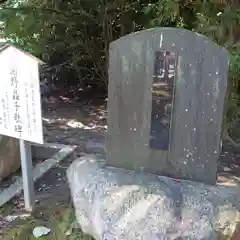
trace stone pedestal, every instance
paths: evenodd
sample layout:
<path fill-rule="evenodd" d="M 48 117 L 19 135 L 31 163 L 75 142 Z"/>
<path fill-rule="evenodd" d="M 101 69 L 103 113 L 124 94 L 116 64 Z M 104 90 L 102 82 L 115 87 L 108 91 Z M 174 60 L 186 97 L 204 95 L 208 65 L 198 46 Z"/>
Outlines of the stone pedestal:
<path fill-rule="evenodd" d="M 13 173 L 19 169 L 21 164 L 20 159 L 19 140 L 6 136 L 4 136 L 0 135 L 0 181 L 11 174 L 12 173 Z"/>
<path fill-rule="evenodd" d="M 180 181 L 169 178 L 110 167 L 106 167 L 104 159 L 100 161 L 92 155 L 87 155 L 75 161 L 69 168 L 67 173 L 78 222 L 84 232 L 92 235 L 95 239 L 108 240 L 134 240 L 139 239 L 143 240 L 178 239 L 197 239 L 212 240 L 223 239 L 219 237 L 229 236 L 234 237 L 230 239 L 237 239 L 237 231 L 240 220 L 240 193 L 239 189 L 232 187 L 214 186 L 206 185 L 189 181 Z"/>

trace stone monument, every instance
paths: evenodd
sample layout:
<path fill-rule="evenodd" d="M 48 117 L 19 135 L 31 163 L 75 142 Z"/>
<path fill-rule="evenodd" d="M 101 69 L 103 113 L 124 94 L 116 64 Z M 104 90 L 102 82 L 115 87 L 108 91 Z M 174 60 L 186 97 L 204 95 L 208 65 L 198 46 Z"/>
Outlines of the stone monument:
<path fill-rule="evenodd" d="M 92 235 L 95 239 L 108 240 L 130 240 L 193 239 L 216 240 L 230 237 L 235 240 L 239 238 L 240 206 L 240 193 L 238 188 L 232 187 L 215 186 L 217 173 L 217 164 L 220 147 L 222 120 L 224 109 L 224 102 L 227 85 L 228 63 L 228 56 L 227 51 L 214 43 L 210 39 L 196 33 L 181 29 L 169 28 L 157 28 L 137 32 L 119 39 L 110 45 L 108 113 L 108 129 L 106 143 L 106 159 L 101 159 L 96 155 L 85 155 L 71 164 L 67 174 L 69 182 L 77 219 L 83 231 Z"/>
<path fill-rule="evenodd" d="M 189 31 L 169 28 L 159 28 L 152 30 L 142 31 L 119 39 L 110 45 L 109 72 L 108 113 L 107 154 L 107 163 L 113 166 L 145 171 L 182 179 L 194 180 L 212 184 L 216 183 L 217 164 L 219 155 L 221 150 L 220 145 L 224 100 L 227 87 L 228 61 L 227 51 L 216 44 L 206 37 Z"/>
<path fill-rule="evenodd" d="M 17 171 L 20 167 L 20 158 L 19 145 L 19 141 L 16 139 L 6 136 L 0 135 L 0 181 L 7 177 L 11 174 Z M 1 189 L 0 191 L 1 193 Z"/>

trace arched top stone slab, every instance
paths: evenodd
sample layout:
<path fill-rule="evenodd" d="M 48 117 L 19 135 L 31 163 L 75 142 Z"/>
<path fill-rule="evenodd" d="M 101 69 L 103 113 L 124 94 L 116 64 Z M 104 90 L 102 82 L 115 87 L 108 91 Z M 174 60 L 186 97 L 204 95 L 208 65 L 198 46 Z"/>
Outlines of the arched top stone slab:
<path fill-rule="evenodd" d="M 224 52 L 222 53 L 225 54 L 227 58 L 228 56 L 228 51 L 223 47 L 222 47 L 204 35 L 185 29 L 180 28 L 162 27 L 157 27 L 159 28 L 154 28 L 143 30 L 129 34 L 118 39 L 110 43 L 110 49 L 119 44 L 123 44 L 124 41 L 129 41 L 129 39 L 133 39 L 133 38 L 137 41 L 141 41 L 152 40 L 153 36 L 159 39 L 159 47 L 162 48 L 170 48 L 175 49 L 176 45 L 172 46 L 172 44 L 177 41 L 175 41 L 171 37 L 174 36 L 179 38 L 175 40 L 183 39 L 181 40 L 189 40 L 192 44 L 195 40 L 197 44 L 200 40 L 201 41 L 206 44 L 210 44 L 215 48 Z M 171 38 L 171 42 L 169 41 L 163 42 L 163 36 L 166 40 L 167 39 Z"/>
<path fill-rule="evenodd" d="M 227 86 L 228 66 L 228 52 L 205 36 L 184 29 L 168 28 L 155 28 L 127 35 L 115 41 L 110 44 L 109 63 L 108 120 L 107 147 L 107 162 L 111 165 L 119 167 L 141 170 L 165 175 L 177 178 L 199 181 L 212 184 L 216 182 L 217 163 L 220 151 L 221 132 L 225 98 Z M 153 88 L 154 69 L 156 62 L 156 53 L 163 50 L 171 52 L 176 56 L 173 107 L 171 118 L 170 148 L 167 152 L 149 148 L 151 125 L 152 106 L 154 105 L 152 92 Z"/>

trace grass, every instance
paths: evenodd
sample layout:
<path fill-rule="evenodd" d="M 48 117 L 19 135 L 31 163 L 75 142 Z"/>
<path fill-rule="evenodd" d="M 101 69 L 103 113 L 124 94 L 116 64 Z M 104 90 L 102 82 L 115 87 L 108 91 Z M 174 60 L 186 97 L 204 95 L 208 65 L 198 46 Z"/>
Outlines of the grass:
<path fill-rule="evenodd" d="M 47 227 L 51 229 L 51 233 L 49 235 L 38 238 L 40 240 L 95 240 L 90 236 L 85 234 L 78 228 L 74 229 L 73 224 L 75 220 L 74 210 L 72 206 L 54 205 L 54 206 L 50 204 L 47 209 L 45 204 L 43 215 L 45 217 L 38 217 L 39 213 L 39 209 L 36 214 L 36 215 L 25 220 L 15 220 L 14 225 L 7 230 L 4 235 L 3 240 L 37 240 L 32 233 L 34 228 L 38 226 L 43 226 Z M 218 236 L 218 240 L 240 240 L 240 224 L 239 222 L 236 232 L 233 237 L 227 236 L 223 236 L 219 231 Z M 3 211 L 7 214 L 12 208 L 11 204 L 7 204 L 9 205 L 4 205 L 5 210 Z M 1 207 L 0 215 L 3 210 Z"/>
<path fill-rule="evenodd" d="M 0 217 L 1 215 L 4 216 L 11 214 L 13 208 L 13 204 L 9 203 L 7 203 L 2 207 L 0 209 Z"/>
<path fill-rule="evenodd" d="M 25 220 L 16 220 L 13 225 L 13 226 L 8 229 L 4 234 L 3 240 L 34 240 L 36 239 L 32 233 L 34 228 L 38 226 L 44 226 L 51 229 L 51 233 L 45 236 L 38 238 L 40 240 L 94 240 L 91 236 L 84 234 L 78 227 L 77 229 L 73 228 L 73 224 L 75 220 L 74 211 L 72 207 L 62 207 L 56 211 L 56 207 L 53 211 L 47 212 L 45 210 L 44 214 L 45 218 L 39 218 L 36 216 L 31 217 Z"/>

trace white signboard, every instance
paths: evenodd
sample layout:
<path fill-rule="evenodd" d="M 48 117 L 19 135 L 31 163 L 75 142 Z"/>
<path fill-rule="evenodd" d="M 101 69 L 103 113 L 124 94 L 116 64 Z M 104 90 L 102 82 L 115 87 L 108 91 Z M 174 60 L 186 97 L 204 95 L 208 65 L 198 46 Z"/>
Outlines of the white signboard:
<path fill-rule="evenodd" d="M 36 143 L 43 143 L 42 123 L 40 95 L 38 61 L 29 55 L 11 46 L 0 52 L 0 134 Z"/>

